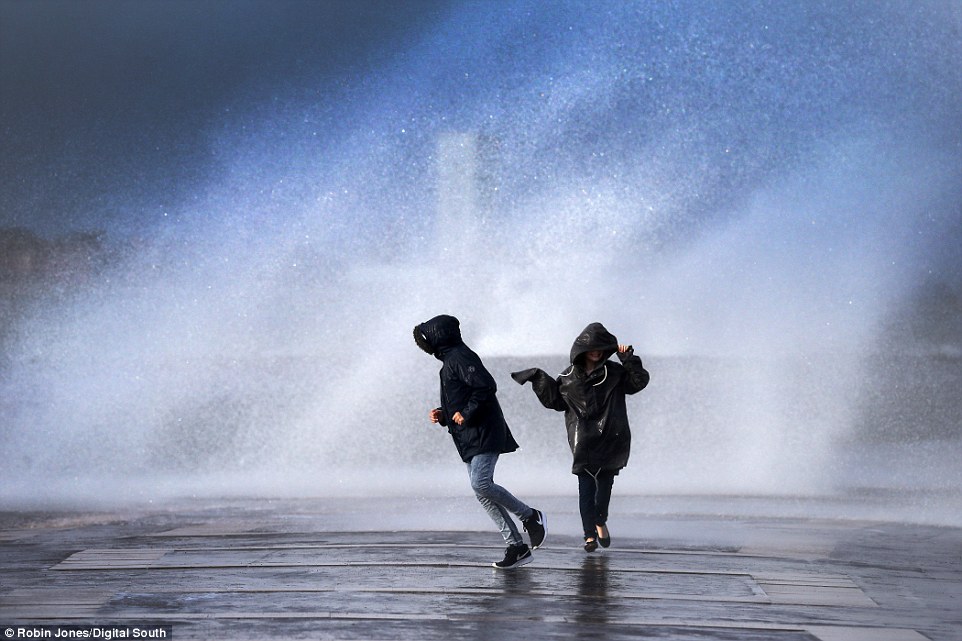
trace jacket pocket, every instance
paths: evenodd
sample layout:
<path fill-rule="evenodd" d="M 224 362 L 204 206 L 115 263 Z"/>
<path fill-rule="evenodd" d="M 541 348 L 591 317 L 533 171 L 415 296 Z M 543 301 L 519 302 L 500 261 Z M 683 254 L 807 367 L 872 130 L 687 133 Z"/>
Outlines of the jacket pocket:
<path fill-rule="evenodd" d="M 455 427 L 456 431 L 455 436 L 458 440 L 463 450 L 467 452 L 472 452 L 480 448 L 481 442 L 481 430 L 475 426 L 465 426 Z"/>

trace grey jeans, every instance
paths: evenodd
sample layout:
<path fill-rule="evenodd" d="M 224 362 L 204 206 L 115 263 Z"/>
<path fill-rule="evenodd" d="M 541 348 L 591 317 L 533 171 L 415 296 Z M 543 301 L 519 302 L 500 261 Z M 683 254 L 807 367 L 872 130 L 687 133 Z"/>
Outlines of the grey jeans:
<path fill-rule="evenodd" d="M 533 510 L 502 487 L 494 483 L 493 477 L 499 454 L 495 453 L 483 453 L 475 456 L 466 463 L 471 484 L 478 500 L 498 527 L 507 545 L 521 545 L 524 541 L 509 513 L 514 513 L 520 520 L 533 515 Z"/>

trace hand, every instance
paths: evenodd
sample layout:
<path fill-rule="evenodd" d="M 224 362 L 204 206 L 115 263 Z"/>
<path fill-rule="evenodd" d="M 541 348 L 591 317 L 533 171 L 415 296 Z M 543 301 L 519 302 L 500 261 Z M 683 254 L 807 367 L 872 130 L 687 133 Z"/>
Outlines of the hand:
<path fill-rule="evenodd" d="M 442 410 L 438 408 L 430 410 L 429 414 L 429 418 L 432 423 L 439 423 L 441 419 L 442 415 Z"/>
<path fill-rule="evenodd" d="M 627 353 L 629 354 L 633 352 L 633 347 L 630 345 L 619 345 L 618 348 L 618 352 L 621 353 Z"/>
<path fill-rule="evenodd" d="M 460 412 L 456 412 L 453 416 L 452 419 L 457 425 L 461 426 L 466 421 Z"/>

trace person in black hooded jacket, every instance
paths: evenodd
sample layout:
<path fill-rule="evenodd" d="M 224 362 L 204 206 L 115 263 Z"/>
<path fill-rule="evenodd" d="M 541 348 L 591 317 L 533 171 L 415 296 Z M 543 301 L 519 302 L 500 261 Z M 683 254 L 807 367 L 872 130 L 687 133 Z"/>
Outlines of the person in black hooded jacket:
<path fill-rule="evenodd" d="M 580 507 L 585 539 L 585 550 L 592 553 L 600 543 L 604 548 L 610 546 L 610 534 L 607 527 L 608 511 L 614 478 L 627 464 L 630 452 L 631 436 L 626 406 L 626 395 L 636 393 L 647 386 L 650 377 L 630 345 L 619 345 L 617 339 L 600 323 L 591 323 L 576 338 L 570 351 L 570 364 L 556 380 L 541 369 L 533 368 L 510 374 L 520 385 L 530 382 L 537 397 L 546 408 L 564 412 L 569 445 L 573 456 L 572 473 L 578 476 Z M 616 353 L 621 364 L 607 360 Z"/>
<path fill-rule="evenodd" d="M 433 355 L 443 363 L 440 372 L 440 406 L 428 412 L 431 422 L 446 426 L 462 459 L 466 463 L 471 484 L 477 498 L 500 530 L 508 546 L 504 560 L 494 563 L 495 567 L 504 569 L 524 565 L 532 561 L 531 550 L 542 545 L 546 532 L 546 519 L 541 511 L 531 508 L 492 480 L 499 455 L 517 450 L 518 446 L 509 429 L 496 396 L 497 385 L 477 354 L 467 347 L 462 340 L 458 318 L 447 315 L 440 315 L 414 327 L 414 340 L 422 350 Z M 515 514 L 522 522 L 531 539 L 531 548 L 525 544 L 509 513 Z"/>

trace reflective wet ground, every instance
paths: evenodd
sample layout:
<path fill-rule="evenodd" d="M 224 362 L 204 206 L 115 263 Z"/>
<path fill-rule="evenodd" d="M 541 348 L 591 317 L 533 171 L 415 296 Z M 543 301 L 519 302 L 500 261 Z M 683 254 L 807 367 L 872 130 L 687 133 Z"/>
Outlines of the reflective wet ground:
<path fill-rule="evenodd" d="M 540 501 L 549 516 L 549 538 L 530 565 L 509 572 L 489 566 L 504 553 L 498 534 L 487 527 L 479 507 L 463 497 L 406 502 L 390 499 L 241 500 L 181 502 L 148 509 L 4 513 L 0 518 L 0 625 L 6 627 L 72 624 L 107 626 L 170 625 L 174 639 L 403 639 L 620 638 L 863 641 L 953 640 L 962 638 L 962 529 L 856 519 L 764 515 L 765 510 L 711 511 L 712 499 L 618 497 L 616 504 L 623 516 L 611 518 L 613 547 L 590 555 L 581 550 L 573 501 L 557 498 Z M 784 513 L 800 510 L 793 500 L 765 499 Z"/>

